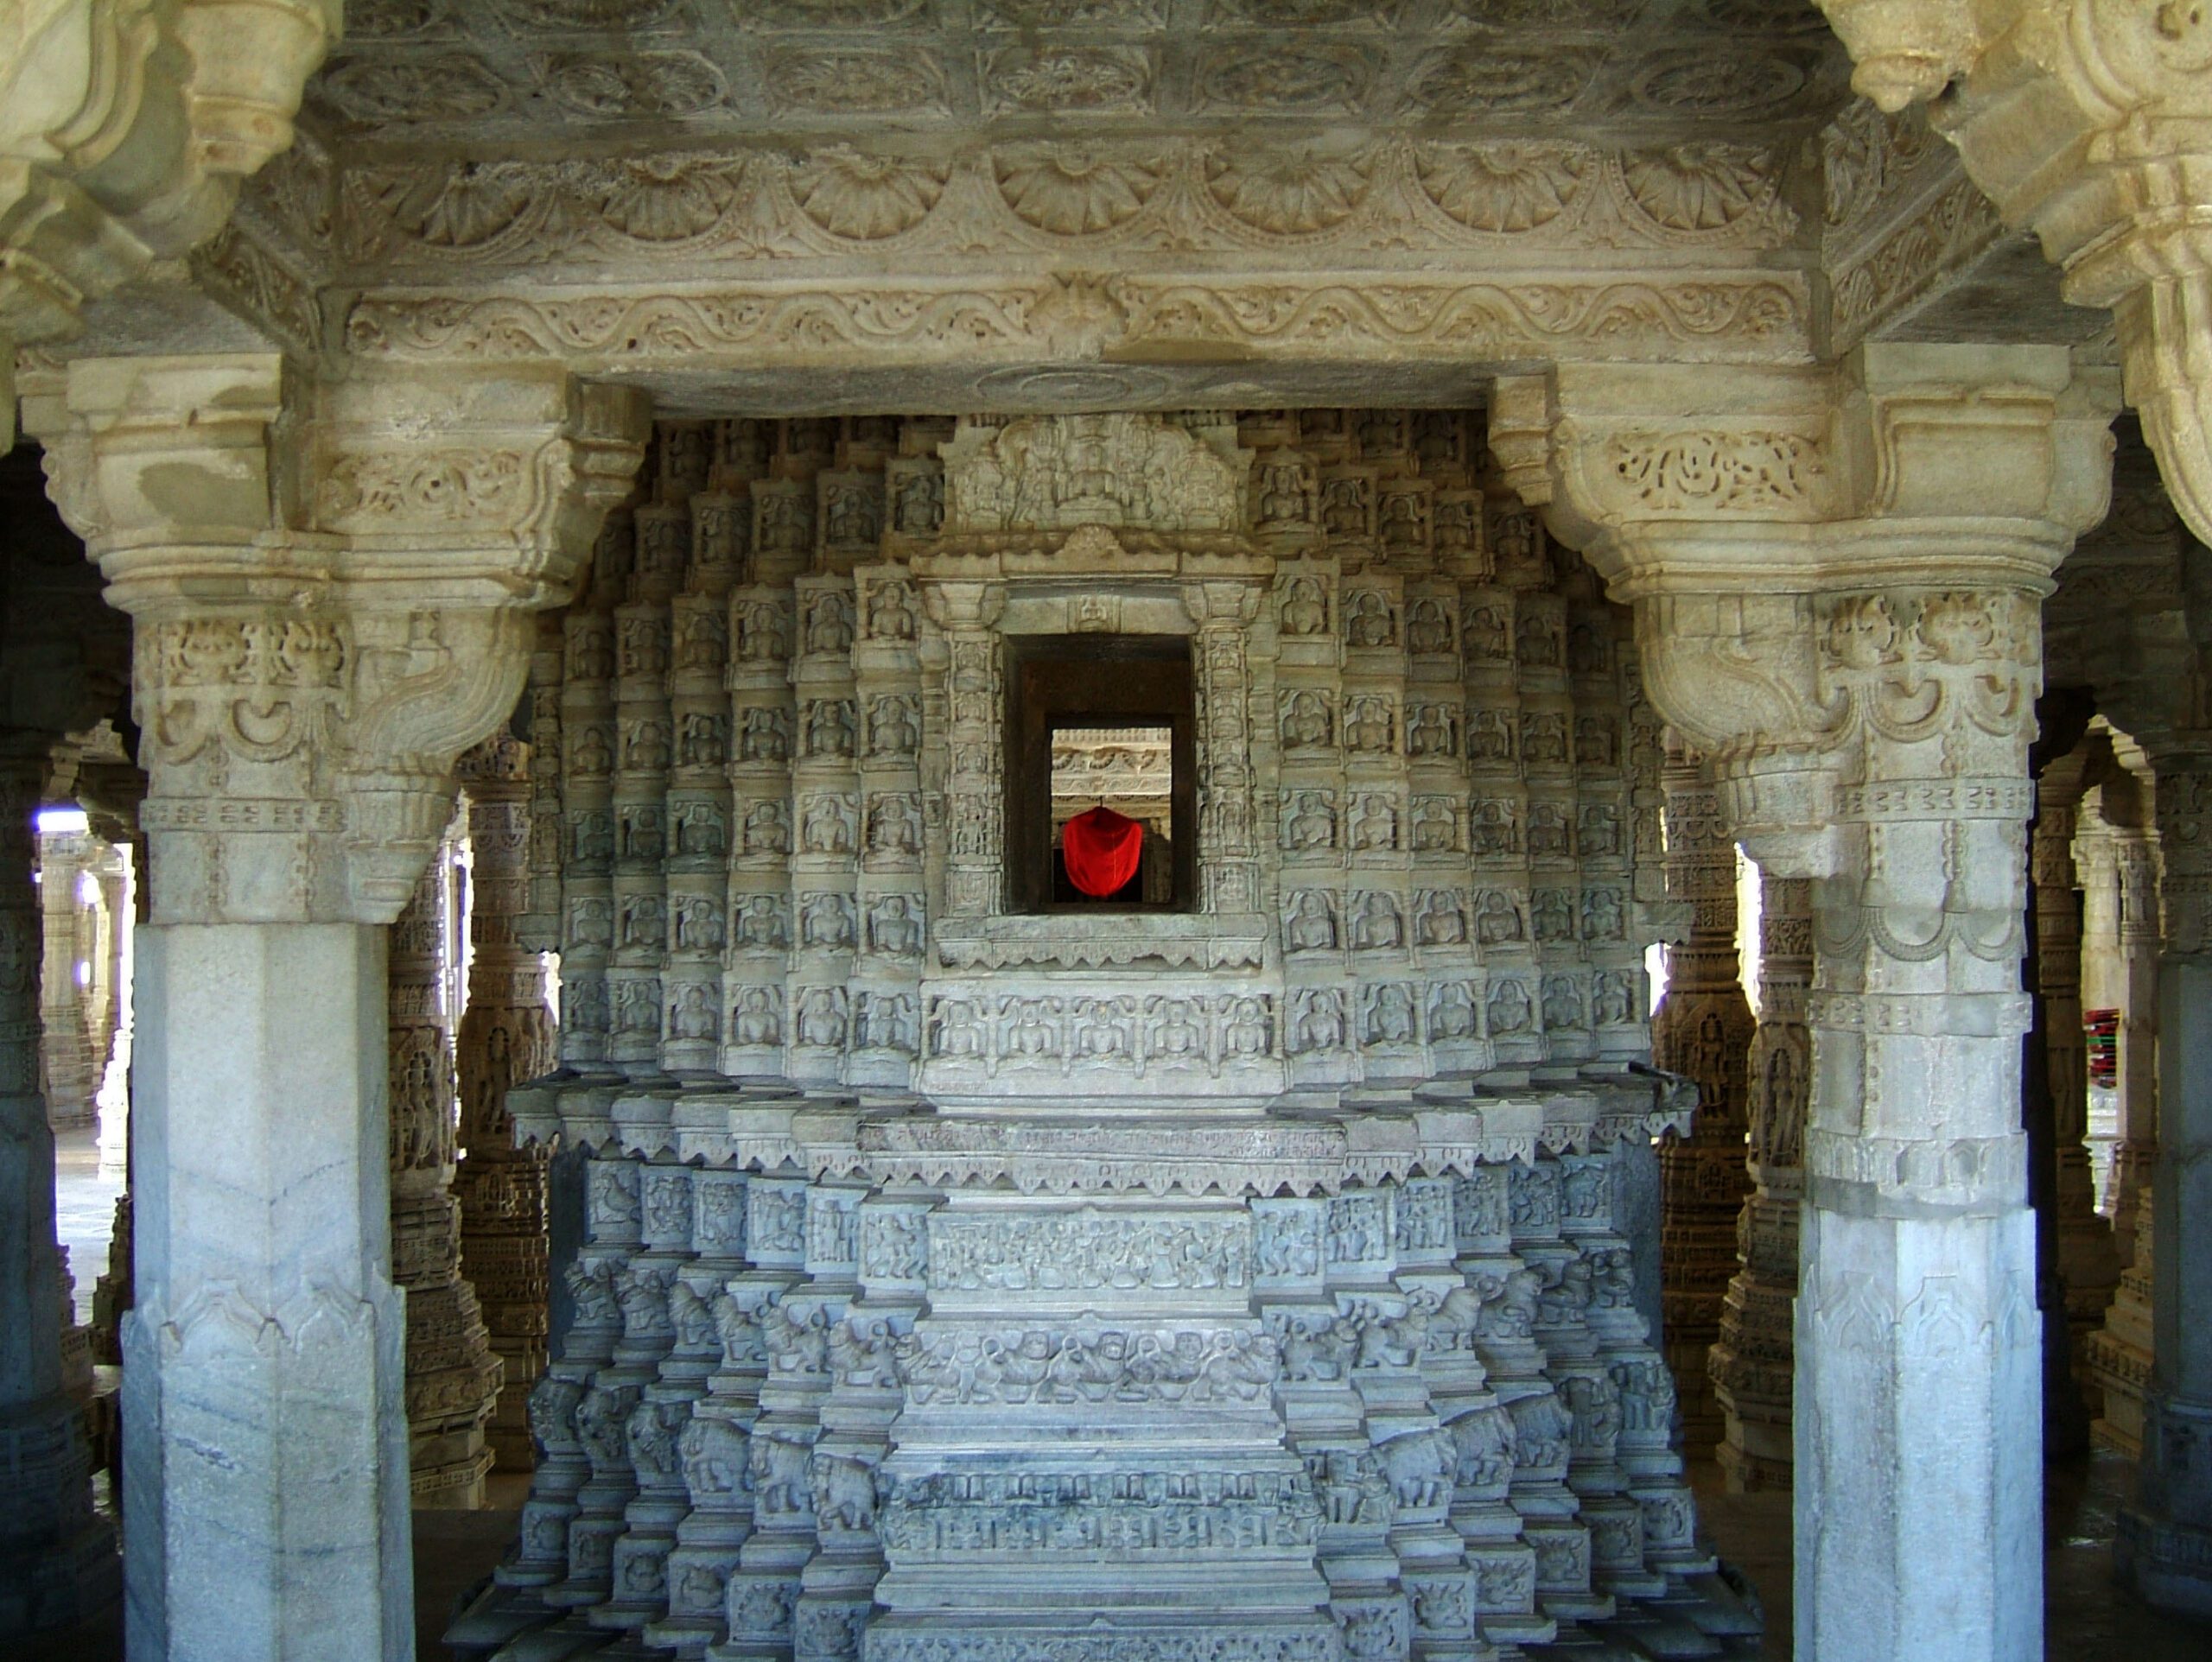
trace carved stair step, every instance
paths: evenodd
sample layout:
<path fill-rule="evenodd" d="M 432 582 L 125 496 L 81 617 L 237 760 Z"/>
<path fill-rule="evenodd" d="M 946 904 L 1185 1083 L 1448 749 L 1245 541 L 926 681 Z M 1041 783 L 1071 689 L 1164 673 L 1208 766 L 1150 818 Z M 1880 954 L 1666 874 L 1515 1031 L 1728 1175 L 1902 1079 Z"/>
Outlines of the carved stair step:
<path fill-rule="evenodd" d="M 1688 1621 L 1656 1615 L 1645 1608 L 1637 1608 L 1603 1624 L 1602 1631 L 1608 1638 L 1625 1640 L 1641 1652 L 1665 1662 L 1674 1662 L 1677 1659 L 1706 1659 L 1723 1654 L 1721 1642 Z"/>
<path fill-rule="evenodd" d="M 522 1634 L 494 1653 L 492 1662 L 561 1662 L 609 1650 L 617 1637 L 604 1629 L 593 1627 L 582 1616 L 571 1615 L 549 1627 Z"/>
<path fill-rule="evenodd" d="M 1764 1631 L 1765 1617 L 1757 1597 L 1724 1571 L 1681 1577 L 1680 1586 L 1693 1600 L 1681 1607 L 1681 1614 L 1709 1634 L 1729 1637 L 1758 1636 Z"/>
<path fill-rule="evenodd" d="M 446 1646 L 463 1655 L 490 1654 L 520 1634 L 548 1624 L 554 1618 L 533 1589 L 513 1589 L 488 1582 L 456 1600 L 454 1614 L 441 1638 Z"/>

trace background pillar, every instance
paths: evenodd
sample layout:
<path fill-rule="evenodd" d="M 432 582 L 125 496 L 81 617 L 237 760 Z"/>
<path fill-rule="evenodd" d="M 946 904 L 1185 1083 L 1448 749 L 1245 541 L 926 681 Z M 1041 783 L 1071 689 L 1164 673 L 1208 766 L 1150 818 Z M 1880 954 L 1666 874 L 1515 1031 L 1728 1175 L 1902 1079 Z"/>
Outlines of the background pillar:
<path fill-rule="evenodd" d="M 1811 1076 L 1811 1038 L 1805 1015 L 1813 968 L 1813 923 L 1808 881 L 1761 876 L 1760 1011 L 1748 1065 L 1751 1121 L 1749 1169 L 1755 1184 L 1737 1223 L 1739 1269 L 1729 1285 L 1710 1368 L 1715 1392 L 1726 1417 L 1725 1435 L 1715 1454 L 1732 1493 L 1790 1487 L 1792 1463 L 1793 1309 L 1797 1288 L 1800 1213 L 1803 1195 L 1803 1145 Z"/>
<path fill-rule="evenodd" d="M 1677 741 L 1670 745 L 1664 771 L 1667 881 L 1669 898 L 1692 908 L 1687 941 L 1666 948 L 1667 987 L 1650 1028 L 1655 1065 L 1695 1080 L 1700 1092 L 1697 1114 L 1690 1137 L 1665 1136 L 1660 1151 L 1664 1347 L 1681 1394 L 1684 1448 L 1694 1458 L 1707 1456 L 1722 1437 L 1722 1411 L 1707 1371 L 1708 1353 L 1720 1334 L 1723 1303 L 1736 1262 L 1737 1220 L 1751 1182 L 1746 1167 L 1746 1057 L 1755 1024 L 1741 986 L 1737 937 L 1736 853 L 1699 761 Z"/>
<path fill-rule="evenodd" d="M 486 1432 L 501 1470 L 525 1471 L 535 1462 L 526 1404 L 546 1360 L 549 1290 L 546 1151 L 537 1144 L 518 1149 L 505 1101 L 507 1088 L 553 1070 L 556 1034 L 544 993 L 545 970 L 540 955 L 522 947 L 516 931 L 529 906 L 531 802 L 528 749 L 501 733 L 466 754 L 461 763 L 473 865 L 468 997 L 460 1031 L 461 1160 L 454 1189 L 461 1208 L 461 1270 L 476 1290 L 493 1349 L 504 1365 L 504 1380 Z"/>
<path fill-rule="evenodd" d="M 411 1494 L 416 1506 L 474 1508 L 485 1504 L 485 1479 L 493 1462 L 484 1428 L 501 1385 L 502 1366 L 492 1349 L 475 1292 L 461 1273 L 460 1216 L 453 1190 L 456 1161 L 454 1045 L 444 1005 L 444 944 L 451 936 L 453 872 L 448 845 L 433 859 L 391 933 L 389 960 L 388 1075 L 393 1279 L 405 1294 L 407 1406 Z"/>

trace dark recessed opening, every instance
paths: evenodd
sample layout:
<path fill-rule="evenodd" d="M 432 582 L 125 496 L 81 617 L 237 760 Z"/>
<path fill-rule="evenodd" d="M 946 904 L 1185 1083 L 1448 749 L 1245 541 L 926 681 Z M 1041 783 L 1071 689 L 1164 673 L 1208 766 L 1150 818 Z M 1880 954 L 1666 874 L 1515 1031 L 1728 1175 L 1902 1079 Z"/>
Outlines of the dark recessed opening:
<path fill-rule="evenodd" d="M 1192 909 L 1196 892 L 1194 708 L 1189 644 L 1182 637 L 1073 636 L 1014 638 L 1007 640 L 1007 847 L 1012 906 L 1020 911 L 1186 910 Z M 1068 878 L 1061 835 L 1068 819 L 1102 805 L 1145 826 L 1145 845 L 1136 873 L 1121 890 L 1100 898 L 1085 894 Z"/>

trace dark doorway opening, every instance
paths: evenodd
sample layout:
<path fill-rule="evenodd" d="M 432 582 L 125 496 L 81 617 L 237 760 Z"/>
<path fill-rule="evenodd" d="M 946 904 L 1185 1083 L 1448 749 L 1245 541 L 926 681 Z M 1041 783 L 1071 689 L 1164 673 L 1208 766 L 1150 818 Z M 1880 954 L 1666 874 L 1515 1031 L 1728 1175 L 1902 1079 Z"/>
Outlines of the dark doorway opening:
<path fill-rule="evenodd" d="M 1194 909 L 1197 871 L 1194 704 L 1188 638 L 1171 636 L 1072 636 L 1009 638 L 1007 650 L 1007 844 L 1012 903 L 1018 911 L 1186 910 Z M 1061 831 L 1068 818 L 1101 805 L 1145 825 L 1147 848 L 1135 875 L 1120 891 L 1098 898 L 1082 893 L 1068 878 L 1061 850 Z"/>

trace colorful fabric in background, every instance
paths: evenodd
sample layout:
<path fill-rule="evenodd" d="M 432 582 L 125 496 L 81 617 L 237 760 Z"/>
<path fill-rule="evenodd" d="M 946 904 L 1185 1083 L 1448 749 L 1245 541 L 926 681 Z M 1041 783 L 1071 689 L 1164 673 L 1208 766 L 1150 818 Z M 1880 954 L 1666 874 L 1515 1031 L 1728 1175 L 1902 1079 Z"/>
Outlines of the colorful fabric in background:
<path fill-rule="evenodd" d="M 1138 871 L 1143 837 L 1143 825 L 1100 805 L 1071 818 L 1064 828 L 1062 845 L 1065 867 L 1071 881 L 1082 893 L 1095 898 L 1110 897 L 1128 884 Z"/>

